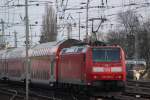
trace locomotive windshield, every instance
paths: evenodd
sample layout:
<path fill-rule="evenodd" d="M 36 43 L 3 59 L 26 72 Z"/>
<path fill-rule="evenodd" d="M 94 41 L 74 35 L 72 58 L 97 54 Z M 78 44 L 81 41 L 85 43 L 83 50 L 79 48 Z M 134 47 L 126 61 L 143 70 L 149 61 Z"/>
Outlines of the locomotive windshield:
<path fill-rule="evenodd" d="M 93 48 L 93 61 L 96 62 L 106 62 L 119 61 L 120 59 L 120 49 L 118 48 Z"/>

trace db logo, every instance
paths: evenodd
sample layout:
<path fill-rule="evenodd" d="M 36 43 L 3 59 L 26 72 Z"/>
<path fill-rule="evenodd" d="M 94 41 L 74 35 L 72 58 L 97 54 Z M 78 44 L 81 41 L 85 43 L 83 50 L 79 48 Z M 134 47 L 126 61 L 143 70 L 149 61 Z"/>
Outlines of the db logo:
<path fill-rule="evenodd" d="M 110 72 L 111 71 L 110 67 L 105 67 L 104 70 L 104 72 Z"/>

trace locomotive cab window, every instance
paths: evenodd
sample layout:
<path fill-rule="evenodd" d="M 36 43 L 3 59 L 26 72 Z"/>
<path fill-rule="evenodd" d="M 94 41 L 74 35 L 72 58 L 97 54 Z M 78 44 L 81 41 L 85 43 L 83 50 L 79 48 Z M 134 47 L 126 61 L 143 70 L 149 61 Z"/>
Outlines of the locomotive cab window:
<path fill-rule="evenodd" d="M 93 48 L 92 52 L 93 50 L 93 54 L 92 58 L 93 56 L 93 61 L 96 62 L 110 62 L 115 61 L 116 62 L 120 60 L 120 49 L 118 48 Z"/>

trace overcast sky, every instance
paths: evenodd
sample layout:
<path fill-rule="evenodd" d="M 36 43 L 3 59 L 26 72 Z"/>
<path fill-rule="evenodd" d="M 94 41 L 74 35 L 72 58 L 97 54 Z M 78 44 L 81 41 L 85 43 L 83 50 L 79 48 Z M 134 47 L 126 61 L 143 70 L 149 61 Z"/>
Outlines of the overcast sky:
<path fill-rule="evenodd" d="M 7 39 L 13 47 L 14 43 L 13 33 L 15 30 L 18 34 L 18 43 L 20 46 L 24 45 L 23 41 L 25 40 L 24 25 L 24 7 L 15 7 L 11 5 L 13 5 L 24 4 L 24 0 L 0 0 L 0 18 L 4 20 L 6 24 L 5 25 L 5 33 L 6 35 L 10 34 L 12 36 L 7 37 Z M 90 8 L 89 11 L 89 19 L 92 18 L 98 18 L 105 15 L 108 20 L 102 26 L 104 27 L 101 27 L 100 31 L 107 31 L 112 28 L 114 28 L 116 27 L 118 21 L 116 15 L 118 12 L 125 11 L 128 9 L 133 9 L 137 7 L 141 7 L 146 2 L 149 2 L 150 0 L 107 0 L 103 0 L 106 7 L 105 9 L 97 8 Z M 56 8 L 55 0 L 33 0 L 36 1 L 40 1 L 38 2 L 30 2 L 28 3 L 32 6 L 29 6 L 29 17 L 31 26 L 30 28 L 30 33 L 32 33 L 33 37 L 33 44 L 34 44 L 38 43 L 40 34 L 41 27 L 42 17 L 44 13 L 45 5 L 48 4 Z M 85 26 L 86 18 L 85 20 L 86 11 L 85 9 L 81 10 L 66 10 L 65 13 L 60 12 L 61 10 L 62 12 L 62 8 L 61 6 L 62 2 L 61 1 L 63 0 L 57 0 L 59 1 L 59 13 L 58 14 L 59 16 L 64 15 L 65 17 L 65 19 L 69 18 L 69 20 L 59 20 L 59 24 L 65 26 L 69 22 L 73 23 L 72 24 L 76 23 L 76 25 L 72 30 L 72 36 L 75 38 L 79 37 L 78 36 L 78 22 L 79 18 L 77 12 L 82 12 L 81 17 L 81 25 L 84 26 Z M 88 0 L 68 0 L 68 3 L 66 8 L 76 8 L 83 7 L 87 6 L 84 4 L 80 4 L 85 2 Z M 135 9 L 135 11 L 136 11 L 143 16 L 147 15 L 148 16 L 149 7 L 142 7 L 143 8 Z M 58 31 L 59 33 L 58 39 L 62 39 L 65 38 L 66 34 L 66 27 L 64 28 L 62 28 Z M 102 0 L 90 0 L 89 7 L 96 6 L 100 6 Z M 85 28 L 81 29 L 81 36 L 84 37 L 85 35 Z M 135 3 L 139 5 L 133 6 L 128 6 L 129 3 Z M 89 34 L 91 30 L 91 22 L 89 22 Z M 98 22 L 94 24 L 95 29 L 97 27 L 99 22 Z M 35 27 L 31 25 L 35 25 L 35 22 L 39 22 L 38 23 Z M 63 4 L 65 4 L 67 0 L 64 0 L 64 2 Z M 39 6 L 35 5 L 39 2 Z M 10 1 L 12 2 L 7 2 Z M 46 1 L 48 2 L 43 2 Z M 52 2 L 54 3 L 49 3 Z M 145 5 L 148 6 L 150 5 Z M 32 0 L 28 0 L 30 1 Z"/>

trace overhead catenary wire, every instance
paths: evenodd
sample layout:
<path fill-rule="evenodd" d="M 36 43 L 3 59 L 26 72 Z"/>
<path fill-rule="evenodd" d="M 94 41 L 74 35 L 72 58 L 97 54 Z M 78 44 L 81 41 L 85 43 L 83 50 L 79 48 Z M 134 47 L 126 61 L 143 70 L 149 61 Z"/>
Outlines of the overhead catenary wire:
<path fill-rule="evenodd" d="M 22 0 L 1 0 L 0 4 L 1 3 L 4 4 L 0 6 L 0 9 L 6 9 L 6 11 L 5 10 L 1 10 L 7 12 L 5 13 L 7 14 L 3 13 L 1 16 L 4 16 L 5 20 L 7 23 L 9 20 L 8 26 L 10 26 L 10 23 L 15 23 L 15 21 L 19 15 L 18 13 L 21 7 L 23 7 L 23 3 L 20 1 L 24 1 Z M 68 0 L 64 0 L 63 8 L 61 8 L 59 7 L 59 12 L 57 13 L 62 13 L 62 14 L 64 18 L 64 19 L 59 20 L 62 21 L 60 22 L 62 23 L 58 22 L 58 25 L 64 24 L 62 28 L 60 30 L 64 29 L 65 23 L 65 22 L 67 19 L 68 14 L 71 12 L 71 16 L 72 15 L 74 20 L 72 20 L 72 25 L 75 21 L 77 24 L 78 18 L 77 19 L 74 13 L 80 10 L 82 10 L 84 12 L 86 8 L 86 6 L 83 6 L 82 8 L 75 5 L 74 7 L 73 3 L 74 1 L 76 5 L 78 3 L 77 0 L 76 1 Z M 119 9 L 121 8 L 121 10 L 123 5 L 125 9 L 126 8 L 130 6 L 131 6 L 131 10 L 137 11 L 138 12 L 142 10 L 140 9 L 147 8 L 149 4 L 150 6 L 149 2 L 143 2 L 139 0 L 137 0 L 139 1 L 133 0 L 137 2 L 132 2 L 127 4 L 127 3 L 128 0 L 124 0 L 125 3 L 121 5 L 111 5 L 110 0 L 103 0 L 106 6 L 107 5 L 104 10 L 110 11 L 108 10 Z M 92 16 L 91 15 L 91 14 L 96 12 L 97 13 L 96 11 L 100 9 L 101 9 L 102 6 L 98 5 L 92 5 L 93 4 L 91 3 L 91 5 L 90 4 L 89 7 L 90 11 L 89 14 L 89 18 L 94 17 Z M 111 19 L 112 17 L 113 16 L 117 17 L 117 13 L 113 14 L 106 14 L 105 16 L 109 19 L 111 20 L 108 21 L 114 20 L 115 22 L 115 18 Z M 21 27 L 24 25 L 18 24 L 19 25 L 12 24 L 11 27 L 5 29 L 7 30 L 5 31 L 9 30 L 11 30 L 9 31 L 14 30 L 15 25 L 16 26 Z M 44 6 L 44 2 L 48 0 L 42 0 L 42 3 L 41 1 L 40 3 L 39 1 L 39 6 L 37 7 Z M 81 17 L 81 24 L 85 26 L 85 22 L 83 21 L 85 18 L 86 17 Z M 35 7 L 36 3 L 34 2 L 32 3 L 31 3 L 30 7 Z M 10 9 L 13 9 L 16 13 L 14 14 L 12 13 Z M 34 13 L 34 14 L 30 16 L 38 16 L 38 14 Z M 8 16 L 11 17 L 15 16 L 13 20 L 9 18 L 8 17 Z M 91 0 L 89 1 L 92 2 L 96 2 L 96 0 Z M 35 27 L 39 27 L 42 25 L 38 25 Z M 62 0 L 58 0 L 58 4 L 60 1 Z M 8 3 L 6 1 L 12 1 Z M 64 12 L 63 10 L 61 11 L 60 9 L 64 9 Z M 37 20 L 41 19 L 36 17 L 37 19 Z M 90 24 L 89 22 L 89 26 L 92 26 Z M 86 29 L 82 29 L 82 31 L 84 30 Z M 85 13 L 82 14 L 85 15 Z M 33 31 L 35 31 L 34 28 Z M 37 0 L 40 1 L 41 0 Z M 9 12 L 8 11 L 9 8 Z M 22 17 L 24 17 L 23 15 Z M 92 27 L 88 27 L 90 28 Z M 9 16 L 8 14 L 9 13 Z M 5 16 L 6 15 L 6 17 Z"/>

